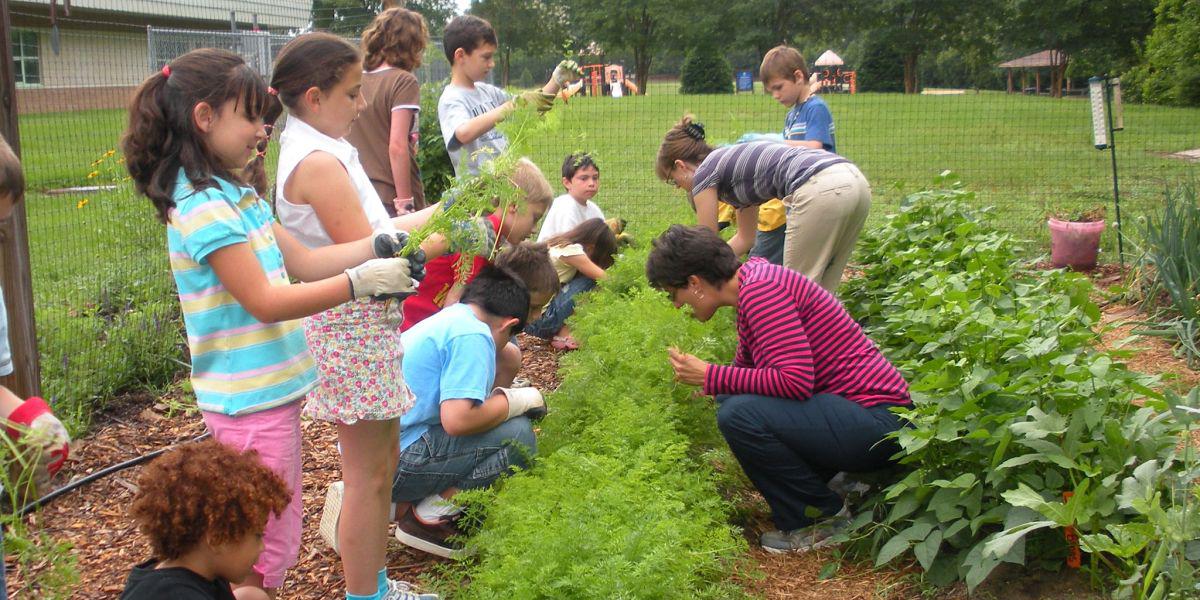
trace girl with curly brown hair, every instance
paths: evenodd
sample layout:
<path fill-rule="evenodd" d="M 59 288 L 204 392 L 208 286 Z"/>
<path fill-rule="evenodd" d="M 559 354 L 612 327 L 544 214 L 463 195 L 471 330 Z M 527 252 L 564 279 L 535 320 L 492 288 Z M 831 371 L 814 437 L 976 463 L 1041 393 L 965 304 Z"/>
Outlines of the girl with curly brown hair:
<path fill-rule="evenodd" d="M 141 532 L 149 539 L 155 557 L 135 566 L 128 578 L 121 600 L 134 600 L 170 598 L 180 600 L 253 598 L 249 593 L 262 591 L 243 587 L 236 594 L 229 583 L 242 581 L 248 576 L 264 547 L 263 534 L 269 515 L 279 516 L 290 503 L 292 493 L 281 477 L 261 462 L 255 450 L 240 452 L 211 439 L 173 450 L 152 462 L 142 471 L 131 513 Z"/>
<path fill-rule="evenodd" d="M 420 113 L 420 84 L 412 72 L 421 65 L 428 38 L 428 30 L 423 17 L 418 13 L 402 8 L 391 8 L 380 13 L 362 34 L 363 69 L 362 92 L 368 104 L 359 117 L 359 123 L 346 137 L 359 151 L 362 164 L 387 212 L 393 216 L 419 210 L 426 206 L 417 156 Z"/>

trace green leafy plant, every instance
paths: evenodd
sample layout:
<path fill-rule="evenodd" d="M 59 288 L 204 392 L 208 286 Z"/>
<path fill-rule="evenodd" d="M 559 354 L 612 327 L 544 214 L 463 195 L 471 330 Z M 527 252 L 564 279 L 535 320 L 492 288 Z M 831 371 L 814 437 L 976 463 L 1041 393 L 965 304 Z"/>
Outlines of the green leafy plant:
<path fill-rule="evenodd" d="M 1104 221 L 1106 214 L 1106 207 L 1101 205 L 1086 207 L 1062 207 L 1049 210 L 1046 215 L 1047 218 L 1070 222 L 1093 222 Z"/>
<path fill-rule="evenodd" d="M 539 458 L 531 469 L 504 480 L 478 507 L 483 526 L 469 544 L 478 549 L 477 560 L 462 565 L 454 577 L 468 586 L 454 591 L 459 598 L 566 598 L 589 597 L 652 598 L 735 598 L 745 595 L 729 578 L 747 544 L 728 524 L 729 506 L 719 494 L 712 464 L 729 458 L 715 427 L 711 403 L 692 397 L 693 388 L 673 384 L 664 348 L 679 343 L 715 360 L 730 358 L 734 336 L 728 315 L 713 327 L 690 320 L 670 305 L 661 293 L 648 288 L 643 275 L 646 250 L 623 254 L 596 292 L 582 298 L 571 327 L 583 348 L 562 358 L 563 383 L 547 400 L 552 411 L 540 424 Z"/>
<path fill-rule="evenodd" d="M 1112 354 L 1096 351 L 1098 309 L 1089 298 L 1090 282 L 1066 272 L 1029 272 L 1020 268 L 1013 238 L 987 225 L 987 212 L 968 208 L 973 196 L 949 173 L 934 182 L 938 189 L 910 194 L 884 225 L 869 232 L 859 243 L 864 276 L 848 283 L 843 296 L 850 311 L 910 383 L 916 406 L 905 414 L 913 426 L 899 431 L 900 461 L 909 471 L 874 498 L 852 524 L 850 551 L 871 556 L 880 566 L 907 554 L 918 561 L 929 580 L 940 585 L 963 579 L 973 589 L 1001 562 L 1052 567 L 1061 564 L 1069 549 L 1061 530 L 1070 526 L 1086 537 L 1144 522 L 1162 536 L 1153 522 L 1129 513 L 1124 482 L 1152 462 L 1179 476 L 1183 468 L 1173 459 L 1184 428 L 1172 415 L 1162 395 L 1150 388 L 1154 380 L 1128 371 Z M 1098 543 L 1082 549 L 1094 557 L 1090 568 L 1112 583 L 1131 574 L 1109 568 Z M 1165 493 L 1165 479 L 1146 484 Z M 1133 552 L 1134 559 L 1149 561 L 1144 553 Z"/>
<path fill-rule="evenodd" d="M 718 49 L 710 45 L 702 45 L 689 51 L 680 70 L 680 94 L 728 94 L 733 93 L 733 72 L 729 62 Z"/>

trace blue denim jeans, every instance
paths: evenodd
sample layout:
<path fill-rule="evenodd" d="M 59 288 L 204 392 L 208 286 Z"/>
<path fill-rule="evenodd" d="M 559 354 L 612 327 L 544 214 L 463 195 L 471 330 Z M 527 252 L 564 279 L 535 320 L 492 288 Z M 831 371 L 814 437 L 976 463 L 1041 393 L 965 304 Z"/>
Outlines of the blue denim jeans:
<path fill-rule="evenodd" d="M 773 520 L 779 530 L 788 531 L 812 524 L 815 513 L 830 516 L 841 510 L 844 501 L 827 487 L 827 482 L 840 471 L 858 473 L 879 470 L 889 466 L 899 447 L 893 439 L 884 439 L 887 434 L 904 426 L 904 421 L 889 409 L 895 405 L 878 405 L 868 408 L 835 394 L 818 394 L 806 400 L 787 399 L 745 394 L 718 397 L 717 421 L 719 428 L 746 474 L 770 506 Z"/>
<path fill-rule="evenodd" d="M 439 425 L 432 426 L 425 434 L 401 453 L 392 488 L 392 501 L 397 502 L 414 502 L 450 488 L 471 489 L 489 486 L 512 466 L 524 468 L 528 466 L 527 458 L 536 454 L 536 441 L 530 420 L 524 417 L 515 417 L 488 431 L 470 436 L 451 436 Z"/>
<path fill-rule="evenodd" d="M 783 265 L 783 256 L 784 244 L 786 236 L 786 225 L 782 225 L 773 230 L 767 231 L 758 230 L 756 234 L 756 241 L 749 254 L 750 257 L 763 257 L 773 264 L 778 265 Z"/>
<path fill-rule="evenodd" d="M 575 277 L 561 288 L 560 292 L 550 301 L 542 315 L 538 320 L 527 325 L 525 329 L 525 333 L 544 339 L 551 339 L 563 326 L 567 318 L 573 314 L 575 306 L 575 296 L 595 288 L 596 281 L 580 274 Z"/>

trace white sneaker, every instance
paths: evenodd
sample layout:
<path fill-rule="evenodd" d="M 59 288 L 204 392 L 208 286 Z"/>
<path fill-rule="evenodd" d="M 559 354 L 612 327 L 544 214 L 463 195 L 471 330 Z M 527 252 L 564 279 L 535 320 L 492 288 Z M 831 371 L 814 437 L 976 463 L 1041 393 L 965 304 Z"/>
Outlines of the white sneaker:
<path fill-rule="evenodd" d="M 325 501 L 319 527 L 319 534 L 329 547 L 333 549 L 336 553 L 340 553 L 337 541 L 337 533 L 341 507 L 344 494 L 344 481 L 335 481 L 330 484 L 327 490 Z"/>
<path fill-rule="evenodd" d="M 410 583 L 402 581 L 387 579 L 387 591 L 382 595 L 381 600 L 439 600 L 439 596 L 434 593 L 416 593 Z"/>

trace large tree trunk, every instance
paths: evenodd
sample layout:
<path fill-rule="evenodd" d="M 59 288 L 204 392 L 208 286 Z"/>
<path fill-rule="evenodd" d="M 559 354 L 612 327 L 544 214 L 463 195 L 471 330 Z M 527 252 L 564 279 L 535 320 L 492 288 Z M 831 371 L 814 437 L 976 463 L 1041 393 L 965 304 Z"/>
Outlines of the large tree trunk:
<path fill-rule="evenodd" d="M 917 68 L 919 53 L 915 52 L 909 52 L 904 55 L 904 79 L 905 93 L 910 94 L 917 93 Z"/>
<path fill-rule="evenodd" d="M 636 83 L 641 94 L 646 94 L 648 89 L 648 81 L 652 56 L 649 48 L 643 47 L 639 47 L 634 49 Z"/>

